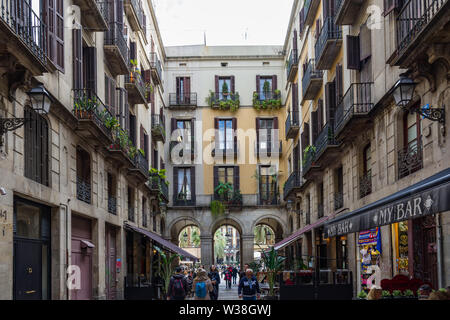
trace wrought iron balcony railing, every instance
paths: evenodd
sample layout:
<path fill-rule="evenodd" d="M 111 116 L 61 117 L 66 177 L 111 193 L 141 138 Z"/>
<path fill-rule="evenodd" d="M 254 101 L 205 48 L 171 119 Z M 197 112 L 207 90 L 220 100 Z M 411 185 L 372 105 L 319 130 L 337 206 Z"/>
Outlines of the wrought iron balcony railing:
<path fill-rule="evenodd" d="M 398 151 L 398 178 L 400 179 L 413 173 L 423 168 L 423 149 L 421 140 L 417 140 L 416 143 L 412 143 L 408 146 Z"/>
<path fill-rule="evenodd" d="M 321 64 L 321 59 L 327 54 L 326 50 L 328 41 L 333 40 L 337 40 L 342 39 L 342 28 L 334 23 L 334 17 L 330 16 L 325 19 L 318 38 L 315 44 L 315 60 L 317 68 L 321 69 L 323 68 L 318 66 Z M 331 57 L 334 58 L 336 57 Z M 328 59 L 331 60 L 333 59 Z"/>
<path fill-rule="evenodd" d="M 151 121 L 152 129 L 152 134 L 154 138 L 160 141 L 165 141 L 166 134 L 165 129 L 165 119 L 163 115 L 159 114 L 153 114 L 151 115 L 152 123 Z"/>
<path fill-rule="evenodd" d="M 22 44 L 26 47 L 39 62 L 42 66 L 47 66 L 47 42 L 48 36 L 47 27 L 41 19 L 39 13 L 34 12 L 30 2 L 22 0 L 1 0 L 0 15 L 0 24 L 6 24 L 13 33 L 20 39 Z"/>
<path fill-rule="evenodd" d="M 161 63 L 157 56 L 157 54 L 156 52 L 152 52 L 151 54 L 150 52 L 150 65 L 152 69 L 152 71 L 154 71 L 155 78 L 160 84 L 162 81 L 162 68 Z"/>
<path fill-rule="evenodd" d="M 108 2 L 106 1 L 96 1 L 96 2 L 98 9 L 106 23 L 109 24 L 108 9 Z"/>
<path fill-rule="evenodd" d="M 289 138 L 293 138 L 297 133 L 299 129 L 299 112 L 297 111 L 292 111 L 294 112 L 289 112 L 287 118 L 285 122 L 285 135 L 287 139 Z"/>
<path fill-rule="evenodd" d="M 169 106 L 173 107 L 176 106 L 196 106 L 197 104 L 197 93 L 170 93 L 169 96 Z"/>
<path fill-rule="evenodd" d="M 293 171 L 290 175 L 286 181 L 284 186 L 283 187 L 283 192 L 285 201 L 290 194 L 295 188 L 299 188 L 303 185 L 304 181 L 301 171 Z"/>
<path fill-rule="evenodd" d="M 149 185 L 150 189 L 160 193 L 162 197 L 162 200 L 167 201 L 168 201 L 169 197 L 169 193 L 168 186 L 165 180 L 163 179 L 158 175 L 150 175 L 149 181 Z"/>
<path fill-rule="evenodd" d="M 258 196 L 258 204 L 261 205 L 279 205 L 280 201 L 279 196 L 276 190 L 277 190 L 278 186 L 277 185 L 274 187 L 272 187 L 272 190 L 263 192 L 261 190 Z M 270 186 L 267 186 L 268 189 L 265 190 L 269 190 Z"/>
<path fill-rule="evenodd" d="M 136 16 L 138 27 L 142 29 L 143 27 L 143 19 L 144 13 L 138 1 L 139 0 L 125 0 L 130 2 L 133 9 Z"/>
<path fill-rule="evenodd" d="M 298 50 L 296 49 L 292 49 L 290 53 L 289 59 L 287 63 L 287 78 L 288 80 L 292 80 L 294 72 L 298 66 Z"/>
<path fill-rule="evenodd" d="M 142 78 L 141 74 L 136 71 L 130 71 L 130 72 L 125 78 L 125 85 L 127 86 L 134 85 L 137 90 L 138 93 L 139 91 L 140 99 L 136 99 L 134 100 L 135 102 L 144 103 L 146 102 L 147 89 Z M 130 95 L 133 91 L 128 88 L 129 100 L 131 100 Z"/>
<path fill-rule="evenodd" d="M 91 184 L 80 177 L 77 177 L 77 199 L 84 202 L 88 204 L 91 204 Z"/>
<path fill-rule="evenodd" d="M 108 196 L 108 212 L 115 215 L 117 214 L 117 199 L 113 196 Z"/>
<path fill-rule="evenodd" d="M 211 97 L 212 100 L 212 104 L 215 105 L 219 104 L 220 101 L 225 101 L 229 100 L 234 101 L 238 101 L 239 99 L 239 93 L 237 92 L 232 92 L 228 93 L 222 92 L 214 92 Z"/>
<path fill-rule="evenodd" d="M 341 191 L 339 192 L 335 192 L 334 195 L 334 209 L 337 210 L 343 207 L 344 203 L 344 201 L 343 192 Z"/>
<path fill-rule="evenodd" d="M 135 166 L 144 176 L 148 177 L 149 173 L 149 167 L 148 160 L 139 152 L 138 151 L 133 161 Z"/>
<path fill-rule="evenodd" d="M 448 4 L 448 0 L 423 0 L 419 1 L 415 0 L 409 0 L 404 5 L 398 15 L 396 24 L 397 32 L 398 51 L 401 55 L 406 50 L 411 43 L 417 39 L 419 34 L 423 31 L 438 14 L 443 7 Z"/>
<path fill-rule="evenodd" d="M 174 206 L 191 207 L 196 205 L 196 195 L 194 194 L 190 194 L 190 196 L 188 197 L 182 194 L 174 194 L 173 199 L 173 204 Z"/>
<path fill-rule="evenodd" d="M 133 207 L 128 207 L 128 220 L 132 222 L 135 222 L 135 208 Z"/>
<path fill-rule="evenodd" d="M 303 100 L 313 100 L 315 96 L 321 88 L 323 79 L 323 71 L 315 69 L 315 60 L 311 58 L 308 62 L 307 66 L 303 75 L 302 82 L 302 88 Z M 313 81 L 317 81 L 317 85 L 313 86 Z"/>
<path fill-rule="evenodd" d="M 357 116 L 366 115 L 371 111 L 374 105 L 373 103 L 372 94 L 373 83 L 352 83 L 344 95 L 337 107 L 335 117 L 335 130 L 336 134 L 340 132 L 345 126 L 353 116 Z"/>
<path fill-rule="evenodd" d="M 335 23 L 339 25 L 350 25 L 354 23 L 355 19 L 359 13 L 360 10 L 364 1 L 358 0 L 335 0 Z"/>
<path fill-rule="evenodd" d="M 278 91 L 263 91 L 257 92 L 256 90 L 253 94 L 254 98 L 259 101 L 279 100 L 281 100 L 281 92 L 277 90 Z"/>
<path fill-rule="evenodd" d="M 304 3 L 304 10 L 305 24 L 311 26 L 314 20 L 315 15 L 319 5 L 320 4 L 320 0 L 305 0 Z"/>
<path fill-rule="evenodd" d="M 368 195 L 371 194 L 372 190 L 372 175 L 371 170 L 368 170 L 367 172 L 360 177 L 359 182 L 360 198 L 363 198 Z"/>
<path fill-rule="evenodd" d="M 114 118 L 110 111 L 98 97 L 94 91 L 90 89 L 73 89 L 74 97 L 74 102 L 73 113 L 77 119 L 82 120 L 89 120 L 93 121 L 98 128 L 100 128 L 105 135 L 112 138 L 112 134 L 111 130 L 107 126 L 107 121 Z"/>
<path fill-rule="evenodd" d="M 104 41 L 105 45 L 109 45 L 117 47 L 121 57 L 126 65 L 129 65 L 129 50 L 124 36 L 122 30 L 122 25 L 117 22 L 111 22 L 109 25 L 109 30 L 105 32 L 105 36 Z"/>
<path fill-rule="evenodd" d="M 334 130 L 330 123 L 328 122 L 323 128 L 321 132 L 317 138 L 314 144 L 315 148 L 315 160 L 316 160 L 320 157 L 327 147 L 331 146 L 335 146 L 339 145 L 338 141 L 335 139 Z"/>
<path fill-rule="evenodd" d="M 302 169 L 304 176 L 307 173 L 313 164 L 315 160 L 315 152 L 313 148 L 309 148 L 308 151 L 303 154 L 302 165 Z"/>

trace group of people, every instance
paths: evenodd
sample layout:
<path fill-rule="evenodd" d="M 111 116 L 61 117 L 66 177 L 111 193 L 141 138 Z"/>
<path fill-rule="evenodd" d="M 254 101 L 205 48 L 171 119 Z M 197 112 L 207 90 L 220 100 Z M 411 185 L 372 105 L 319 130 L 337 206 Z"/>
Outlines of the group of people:
<path fill-rule="evenodd" d="M 180 266 L 175 269 L 175 274 L 171 277 L 168 288 L 167 298 L 170 300 L 185 300 L 193 297 L 196 300 L 218 300 L 219 294 L 219 285 L 221 281 L 221 277 L 218 268 L 214 265 L 212 265 L 208 274 L 203 265 L 198 270 L 184 270 Z M 231 289 L 232 283 L 236 284 L 238 273 L 240 278 L 239 280 L 238 293 L 240 299 L 247 300 L 255 300 L 260 298 L 260 287 L 257 279 L 253 274 L 253 270 L 246 263 L 241 273 L 236 266 L 226 266 L 222 268 L 222 275 L 226 282 L 226 288 Z"/>

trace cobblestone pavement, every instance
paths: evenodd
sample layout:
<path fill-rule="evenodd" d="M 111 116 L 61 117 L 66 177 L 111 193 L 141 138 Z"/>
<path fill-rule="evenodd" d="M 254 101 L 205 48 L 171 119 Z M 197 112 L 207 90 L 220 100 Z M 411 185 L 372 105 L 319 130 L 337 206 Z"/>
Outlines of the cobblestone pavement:
<path fill-rule="evenodd" d="M 221 282 L 219 286 L 219 296 L 218 300 L 239 300 L 238 295 L 238 283 L 232 285 L 231 289 L 226 288 L 226 284 L 225 280 L 221 279 Z"/>

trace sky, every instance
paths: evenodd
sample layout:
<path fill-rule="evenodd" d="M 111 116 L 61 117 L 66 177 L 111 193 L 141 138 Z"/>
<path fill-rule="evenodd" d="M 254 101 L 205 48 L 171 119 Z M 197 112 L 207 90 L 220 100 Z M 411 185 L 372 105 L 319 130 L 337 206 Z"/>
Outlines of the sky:
<path fill-rule="evenodd" d="M 152 0 L 155 10 L 164 46 L 197 45 L 204 43 L 204 33 L 206 33 L 206 42 L 207 46 L 228 45 L 283 45 L 290 17 L 293 0 Z"/>

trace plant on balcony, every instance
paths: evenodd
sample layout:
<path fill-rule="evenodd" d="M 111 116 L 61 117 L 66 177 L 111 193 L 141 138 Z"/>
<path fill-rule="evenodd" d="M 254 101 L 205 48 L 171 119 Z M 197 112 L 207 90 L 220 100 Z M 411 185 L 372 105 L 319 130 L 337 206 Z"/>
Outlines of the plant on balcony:
<path fill-rule="evenodd" d="M 86 96 L 82 96 L 84 97 L 77 98 L 75 99 L 73 113 L 81 118 L 89 118 L 92 112 L 96 112 L 99 104 L 99 102 L 95 96 L 91 98 L 90 98 Z"/>
<path fill-rule="evenodd" d="M 305 166 L 308 158 L 312 159 L 315 155 L 316 151 L 316 147 L 313 145 L 308 145 L 305 149 L 303 154 L 302 165 L 303 166 Z"/>
<path fill-rule="evenodd" d="M 212 217 L 217 217 L 224 214 L 225 212 L 226 207 L 225 206 L 221 201 L 217 200 L 213 200 L 210 204 L 211 214 L 214 216 Z"/>
<path fill-rule="evenodd" d="M 216 99 L 215 94 L 214 92 L 210 91 L 210 95 L 205 99 L 207 104 L 211 107 L 217 106 L 220 110 L 229 110 L 233 112 L 237 111 L 240 105 L 239 95 L 236 92 L 234 95 L 234 99 Z M 226 94 L 222 92 L 223 96 L 224 95 Z"/>
<path fill-rule="evenodd" d="M 226 183 L 220 182 L 219 183 L 214 190 L 220 198 L 222 201 L 226 201 L 232 196 L 233 188 L 232 184 L 227 182 Z"/>
<path fill-rule="evenodd" d="M 242 205 L 243 198 L 240 190 L 238 189 L 236 190 L 234 190 L 231 197 L 231 204 L 236 205 Z"/>
<path fill-rule="evenodd" d="M 115 132 L 120 126 L 119 122 L 116 117 L 110 115 L 105 111 L 106 114 L 104 118 L 103 117 L 103 122 L 107 129 L 111 130 L 111 131 Z"/>
<path fill-rule="evenodd" d="M 138 151 L 136 147 L 132 145 L 130 145 L 128 151 L 128 155 L 131 159 L 135 159 L 136 156 Z"/>
<path fill-rule="evenodd" d="M 145 156 L 145 151 L 143 149 L 139 148 L 138 151 L 144 158 Z"/>
<path fill-rule="evenodd" d="M 264 110 L 277 109 L 281 108 L 282 103 L 281 102 L 280 94 L 281 94 L 280 90 L 275 90 L 272 99 L 266 99 L 262 101 L 259 99 L 259 95 L 260 96 L 258 92 L 255 92 L 253 96 L 253 107 L 257 110 Z M 280 97 L 278 98 L 275 97 Z"/>

